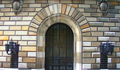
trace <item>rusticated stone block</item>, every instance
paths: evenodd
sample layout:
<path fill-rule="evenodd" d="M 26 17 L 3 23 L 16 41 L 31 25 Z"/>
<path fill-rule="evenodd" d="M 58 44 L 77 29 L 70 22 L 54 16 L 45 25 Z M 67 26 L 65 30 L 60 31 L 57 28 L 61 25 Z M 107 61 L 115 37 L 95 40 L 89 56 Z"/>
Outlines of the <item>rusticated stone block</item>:
<path fill-rule="evenodd" d="M 36 41 L 28 41 L 28 45 L 36 45 Z"/>
<path fill-rule="evenodd" d="M 115 13 L 113 14 L 117 13 L 115 14 L 119 13 L 119 10 L 117 9 L 109 9 L 108 12 L 111 13 Z M 110 7 L 113 8 L 114 8 L 114 6 Z"/>
<path fill-rule="evenodd" d="M 83 64 L 83 69 L 91 69 L 91 64 Z"/>
<path fill-rule="evenodd" d="M 103 26 L 103 22 L 89 22 L 90 26 Z"/>
<path fill-rule="evenodd" d="M 92 18 L 93 17 L 97 17 L 101 16 L 100 13 L 91 13 Z"/>
<path fill-rule="evenodd" d="M 3 51 L 3 56 L 11 56 L 7 54 L 6 51 Z"/>
<path fill-rule="evenodd" d="M 29 16 L 33 16 L 38 12 L 29 12 Z"/>
<path fill-rule="evenodd" d="M 114 22 L 119 23 L 119 21 L 120 23 L 119 18 L 110 18 L 110 22 Z"/>
<path fill-rule="evenodd" d="M 35 3 L 35 0 L 25 0 L 24 3 Z"/>
<path fill-rule="evenodd" d="M 1 12 L 9 12 L 10 10 L 10 8 L 1 8 Z"/>
<path fill-rule="evenodd" d="M 29 5 L 27 4 L 23 4 L 23 9 L 25 7 L 29 7 Z"/>
<path fill-rule="evenodd" d="M 97 18 L 91 17 L 87 17 L 85 18 L 89 21 L 93 21 L 91 22 L 97 21 Z"/>
<path fill-rule="evenodd" d="M 29 12 L 27 11 L 32 12 L 34 11 L 34 8 L 23 8 L 24 13 L 25 12 Z"/>
<path fill-rule="evenodd" d="M 92 36 L 103 36 L 103 32 L 91 32 Z"/>
<path fill-rule="evenodd" d="M 0 63 L 0 67 L 2 67 L 2 63 Z"/>
<path fill-rule="evenodd" d="M 0 35 L 3 35 L 3 31 L 0 31 Z"/>
<path fill-rule="evenodd" d="M 116 64 L 108 64 L 108 69 L 116 69 Z"/>
<path fill-rule="evenodd" d="M 0 51 L 5 51 L 5 46 L 0 46 Z"/>
<path fill-rule="evenodd" d="M 107 22 L 109 21 L 109 18 L 98 18 L 98 21 Z"/>
<path fill-rule="evenodd" d="M 91 1 L 87 0 L 85 0 L 85 4 L 96 4 L 96 1 L 92 0 Z"/>
<path fill-rule="evenodd" d="M 120 50 L 120 48 L 118 47 L 114 47 L 114 52 L 119 52 Z"/>
<path fill-rule="evenodd" d="M 36 69 L 37 65 L 34 63 L 28 63 L 28 68 L 32 69 Z"/>
<path fill-rule="evenodd" d="M 0 40 L 9 40 L 9 36 L 0 36 Z"/>
<path fill-rule="evenodd" d="M 36 47 L 22 47 L 22 51 L 36 51 Z"/>
<path fill-rule="evenodd" d="M 17 42 L 21 45 L 27 45 L 27 41 L 19 41 Z"/>
<path fill-rule="evenodd" d="M 10 26 L 10 30 L 21 30 L 21 26 Z"/>
<path fill-rule="evenodd" d="M 19 52 L 19 57 L 26 57 L 27 56 L 27 52 Z"/>
<path fill-rule="evenodd" d="M 104 32 L 104 36 L 115 36 L 117 34 L 114 32 Z"/>
<path fill-rule="evenodd" d="M 96 9 L 92 9 L 88 8 L 90 9 L 86 8 L 85 11 L 86 12 L 92 13 L 93 12 L 97 12 L 97 10 Z"/>
<path fill-rule="evenodd" d="M 112 63 L 119 63 L 120 62 L 119 58 L 112 58 Z"/>
<path fill-rule="evenodd" d="M 19 63 L 18 66 L 18 68 L 27 68 L 27 63 Z"/>
<path fill-rule="evenodd" d="M 115 23 L 109 23 L 105 22 L 104 25 L 105 26 L 115 26 Z"/>
<path fill-rule="evenodd" d="M 85 32 L 87 33 L 82 33 L 83 36 L 91 36 L 91 33 L 89 32 Z"/>
<path fill-rule="evenodd" d="M 83 41 L 97 41 L 97 37 L 83 37 Z"/>
<path fill-rule="evenodd" d="M 84 4 L 79 4 L 79 7 L 82 8 L 90 8 L 90 5 L 86 4 L 82 5 Z"/>
<path fill-rule="evenodd" d="M 11 57 L 7 57 L 6 61 L 9 62 L 11 61 Z"/>
<path fill-rule="evenodd" d="M 83 63 L 95 63 L 95 58 L 83 58 Z"/>
<path fill-rule="evenodd" d="M 1 20 L 4 21 L 8 21 L 9 19 L 9 17 L 1 17 Z"/>
<path fill-rule="evenodd" d="M 91 42 L 83 42 L 83 46 L 91 46 Z"/>
<path fill-rule="evenodd" d="M 29 26 L 22 26 L 22 30 L 28 30 Z"/>
<path fill-rule="evenodd" d="M 3 25 L 3 22 L 0 22 L 0 25 Z"/>
<path fill-rule="evenodd" d="M 109 39 L 109 37 L 98 37 L 98 41 L 108 41 Z"/>
<path fill-rule="evenodd" d="M 100 44 L 100 42 L 92 42 L 92 46 L 99 46 Z"/>
<path fill-rule="evenodd" d="M 119 27 L 120 27 L 120 23 L 116 23 L 116 26 Z"/>
<path fill-rule="evenodd" d="M 87 29 L 83 29 L 82 32 L 89 32 L 90 30 L 90 28 L 85 28 Z"/>
<path fill-rule="evenodd" d="M 100 53 L 98 52 L 93 52 L 92 55 L 92 57 L 100 57 Z"/>
<path fill-rule="evenodd" d="M 110 41 L 119 41 L 119 37 L 110 37 Z"/>
<path fill-rule="evenodd" d="M 38 35 L 34 32 L 29 32 L 29 35 L 31 36 L 35 36 Z"/>
<path fill-rule="evenodd" d="M 5 4 L 0 4 L 0 8 L 4 8 L 5 6 Z"/>
<path fill-rule="evenodd" d="M 2 2 L 3 4 L 6 3 L 11 3 L 11 1 L 7 0 L 3 0 Z"/>
<path fill-rule="evenodd" d="M 30 22 L 32 21 L 16 21 L 16 25 L 23 25 L 21 26 L 26 25 L 30 25 Z"/>
<path fill-rule="evenodd" d="M 83 47 L 83 52 L 96 52 L 97 51 L 97 47 Z"/>
<path fill-rule="evenodd" d="M 91 53 L 83 53 L 83 57 L 91 57 Z"/>
<path fill-rule="evenodd" d="M 45 7 L 49 5 L 50 4 L 42 4 L 42 7 Z"/>
<path fill-rule="evenodd" d="M 38 50 L 40 52 L 44 51 L 43 50 L 43 47 L 38 47 L 37 51 Z"/>
<path fill-rule="evenodd" d="M 28 55 L 26 56 L 31 57 L 36 57 L 36 52 L 28 52 Z"/>
<path fill-rule="evenodd" d="M 89 27 L 89 24 L 86 24 L 80 27 L 82 28 L 80 29 L 84 29 Z"/>
<path fill-rule="evenodd" d="M 81 13 L 85 16 L 90 16 L 90 13 Z"/>
<path fill-rule="evenodd" d="M 6 68 L 10 68 L 10 63 L 3 63 L 3 67 Z"/>
<path fill-rule="evenodd" d="M 120 52 L 117 52 L 116 55 L 116 57 L 120 57 Z"/>
<path fill-rule="evenodd" d="M 90 7 L 92 8 L 96 8 L 97 10 L 98 6 L 99 5 L 94 4 L 91 4 Z M 89 2 L 89 1 L 88 0 L 88 2 Z"/>
<path fill-rule="evenodd" d="M 26 31 L 16 31 L 16 35 L 27 35 L 28 32 Z"/>
<path fill-rule="evenodd" d="M 91 31 L 97 31 L 97 27 L 91 27 Z"/>
<path fill-rule="evenodd" d="M 2 56 L 2 51 L 0 51 L 0 56 Z"/>
<path fill-rule="evenodd" d="M 118 5 L 118 2 L 112 1 L 114 2 L 109 2 L 110 5 Z"/>
<path fill-rule="evenodd" d="M 30 63 L 28 62 L 35 63 L 36 62 L 36 58 L 23 58 L 23 62 L 27 63 L 25 62 Z"/>
<path fill-rule="evenodd" d="M 41 7 L 41 4 L 29 4 L 29 7 Z"/>
<path fill-rule="evenodd" d="M 21 36 L 10 36 L 9 40 L 10 39 L 15 40 L 21 40 Z"/>
<path fill-rule="evenodd" d="M 9 26 L 0 26 L 0 30 L 9 30 Z"/>
<path fill-rule="evenodd" d="M 117 42 L 117 46 L 120 46 L 120 42 Z"/>
<path fill-rule="evenodd" d="M 107 57 L 110 58 L 116 57 L 115 53 L 114 53 L 110 56 Z"/>
<path fill-rule="evenodd" d="M 6 57 L 0 57 L 0 61 L 2 62 L 6 62 Z"/>
<path fill-rule="evenodd" d="M 22 20 L 22 17 L 11 17 L 10 20 L 14 20 L 19 21 L 17 20 Z"/>
<path fill-rule="evenodd" d="M 92 69 L 100 69 L 100 64 L 92 64 Z"/>
<path fill-rule="evenodd" d="M 0 45 L 3 45 L 3 41 L 0 41 Z"/>
<path fill-rule="evenodd" d="M 120 30 L 119 27 L 110 27 L 110 31 L 119 31 Z"/>
<path fill-rule="evenodd" d="M 98 31 L 109 31 L 109 27 L 98 27 Z"/>
<path fill-rule="evenodd" d="M 116 36 L 120 36 L 120 32 L 116 32 Z"/>
<path fill-rule="evenodd" d="M 36 36 L 22 36 L 22 40 L 36 40 Z"/>
<path fill-rule="evenodd" d="M 96 58 L 96 63 L 100 63 L 100 58 Z"/>
<path fill-rule="evenodd" d="M 23 20 L 32 20 L 33 17 L 23 17 Z"/>

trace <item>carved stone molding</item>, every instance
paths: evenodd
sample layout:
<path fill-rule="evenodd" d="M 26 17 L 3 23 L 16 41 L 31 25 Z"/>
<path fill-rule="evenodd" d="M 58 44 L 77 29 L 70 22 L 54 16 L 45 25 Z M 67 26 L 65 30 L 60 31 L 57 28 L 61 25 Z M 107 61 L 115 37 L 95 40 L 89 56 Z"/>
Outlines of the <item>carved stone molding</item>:
<path fill-rule="evenodd" d="M 12 0 L 11 2 L 13 10 L 13 11 L 15 14 L 19 13 L 22 9 L 23 1 L 21 0 Z"/>
<path fill-rule="evenodd" d="M 109 7 L 109 2 L 106 0 L 100 0 L 98 3 L 99 8 L 103 16 L 105 16 L 107 14 Z"/>

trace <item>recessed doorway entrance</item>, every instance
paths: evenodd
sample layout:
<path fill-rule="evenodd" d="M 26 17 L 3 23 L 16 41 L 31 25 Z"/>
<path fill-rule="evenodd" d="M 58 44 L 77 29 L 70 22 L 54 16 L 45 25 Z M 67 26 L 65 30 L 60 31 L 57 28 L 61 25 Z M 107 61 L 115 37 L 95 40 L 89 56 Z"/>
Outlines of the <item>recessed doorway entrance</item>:
<path fill-rule="evenodd" d="M 73 49 L 74 38 L 73 33 L 70 27 L 65 24 L 61 23 L 56 23 L 58 24 L 55 24 L 50 27 L 49 28 L 46 33 L 45 38 L 45 45 L 46 43 L 45 48 L 45 70 L 73 70 L 74 68 L 73 69 L 74 57 L 74 52 L 73 54 L 74 47 Z"/>

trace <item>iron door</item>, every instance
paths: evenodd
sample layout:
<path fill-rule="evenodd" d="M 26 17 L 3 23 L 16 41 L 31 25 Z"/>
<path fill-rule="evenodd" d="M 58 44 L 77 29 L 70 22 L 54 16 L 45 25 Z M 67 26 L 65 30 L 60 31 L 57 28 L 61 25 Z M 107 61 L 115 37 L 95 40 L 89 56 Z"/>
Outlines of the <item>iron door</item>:
<path fill-rule="evenodd" d="M 59 24 L 55 24 L 53 25 L 47 30 L 46 35 L 46 39 L 45 54 L 45 70 L 73 70 L 73 33 L 70 27 L 65 24 L 57 23 Z"/>

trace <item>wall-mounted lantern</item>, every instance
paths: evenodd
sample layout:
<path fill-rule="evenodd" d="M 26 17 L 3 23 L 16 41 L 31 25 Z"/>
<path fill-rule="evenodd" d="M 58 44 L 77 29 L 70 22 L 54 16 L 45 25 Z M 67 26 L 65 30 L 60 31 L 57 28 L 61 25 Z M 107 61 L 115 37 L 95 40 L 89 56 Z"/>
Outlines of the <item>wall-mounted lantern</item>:
<path fill-rule="evenodd" d="M 103 16 L 107 14 L 109 7 L 109 2 L 106 0 L 100 0 L 98 3 L 99 8 Z"/>
<path fill-rule="evenodd" d="M 16 43 L 12 41 L 12 38 L 10 42 L 9 43 L 10 44 L 6 43 L 8 44 L 5 44 L 5 50 L 8 55 L 11 55 L 11 62 L 10 60 L 11 64 L 10 67 L 13 68 L 18 68 L 18 56 L 19 48 L 20 44 L 19 46 L 18 42 Z M 9 54 L 9 52 L 10 52 L 10 53 Z"/>
<path fill-rule="evenodd" d="M 101 56 L 100 60 L 101 58 L 100 69 L 107 69 L 107 67 L 108 61 L 107 63 L 108 59 L 108 55 L 111 56 L 114 51 L 114 45 L 111 45 L 113 44 L 109 42 L 109 39 L 107 43 L 101 43 L 100 48 L 100 58 Z"/>
<path fill-rule="evenodd" d="M 12 0 L 11 2 L 13 10 L 13 11 L 15 14 L 19 13 L 22 9 L 23 1 L 21 0 Z"/>

